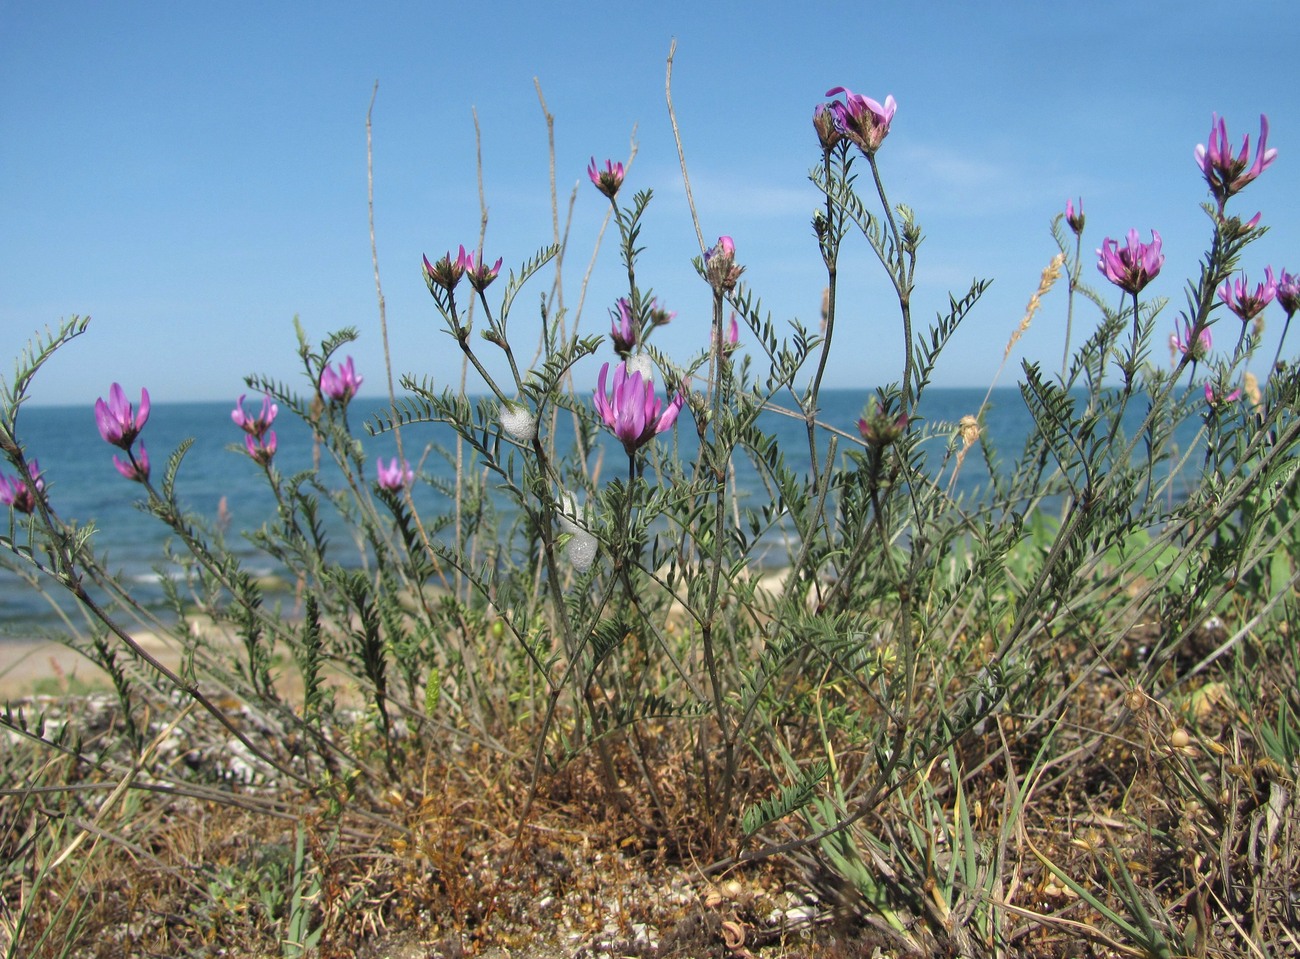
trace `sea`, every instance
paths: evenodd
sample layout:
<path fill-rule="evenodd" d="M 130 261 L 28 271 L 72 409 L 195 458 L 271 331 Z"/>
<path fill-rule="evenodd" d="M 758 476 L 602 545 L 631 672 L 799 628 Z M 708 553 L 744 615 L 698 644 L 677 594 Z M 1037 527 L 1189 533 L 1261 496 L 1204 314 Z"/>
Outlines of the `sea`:
<path fill-rule="evenodd" d="M 94 526 L 93 547 L 143 605 L 162 609 L 162 580 L 178 571 L 165 560 L 173 533 L 142 508 L 143 488 L 119 475 L 111 461 L 116 450 L 99 436 L 92 407 L 24 407 L 20 410 L 18 434 L 28 457 L 38 459 L 51 507 L 62 521 Z M 212 524 L 223 522 L 226 542 L 253 575 L 274 576 L 280 571 L 241 534 L 275 520 L 276 505 L 262 471 L 243 450 L 243 433 L 231 422 L 232 402 L 156 403 L 143 433 L 155 482 L 160 480 L 169 457 L 183 442 L 192 442 L 177 473 L 176 492 L 183 506 Z M 0 545 L 0 642 L 57 634 L 68 606 L 53 583 L 37 590 L 12 569 L 24 563 Z M 984 414 L 985 433 L 1008 464 L 1018 455 L 1033 421 L 1017 388 L 993 389 Z M 918 411 L 926 428 L 938 430 L 931 447 L 931 460 L 936 463 L 961 416 L 978 413 L 988 390 L 929 388 Z M 313 465 L 313 443 L 308 426 L 283 412 L 274 425 L 278 440 L 275 464 L 284 476 Z M 355 397 L 347 413 L 354 434 L 363 440 L 369 478 L 373 478 L 375 460 L 397 455 L 393 435 L 369 436 L 362 424 L 388 405 L 383 398 Z M 855 436 L 858 418 L 874 400 L 871 393 L 855 390 L 828 390 L 821 393 L 819 419 Z M 810 469 L 804 421 L 775 413 L 763 413 L 760 424 L 775 435 L 789 467 L 799 472 Z M 404 450 L 413 461 L 431 442 L 450 448 L 456 436 L 446 424 L 414 424 L 403 429 Z M 970 495 L 989 479 L 978 454 L 967 457 L 954 492 Z M 450 502 L 427 483 L 415 484 L 415 506 L 427 517 L 450 510 Z M 450 481 L 451 469 L 436 455 L 423 458 L 424 475 Z M 0 536 L 25 543 L 21 522 L 7 528 L 9 517 L 0 515 Z M 622 451 L 611 438 L 605 451 L 607 464 L 622 462 Z M 755 493 L 753 475 L 738 470 L 741 492 Z M 330 531 L 334 541 L 350 539 L 348 531 L 340 526 Z M 254 414 L 260 402 L 249 399 L 247 406 Z M 694 430 L 680 430 L 684 442 Z M 1194 437 L 1196 423 L 1186 424 Z"/>

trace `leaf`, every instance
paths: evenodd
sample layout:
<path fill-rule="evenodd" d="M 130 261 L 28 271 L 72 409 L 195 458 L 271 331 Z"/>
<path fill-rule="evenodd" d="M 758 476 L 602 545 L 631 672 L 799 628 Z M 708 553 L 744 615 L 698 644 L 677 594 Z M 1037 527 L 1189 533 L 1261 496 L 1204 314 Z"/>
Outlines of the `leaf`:
<path fill-rule="evenodd" d="M 784 786 L 774 794 L 745 810 L 741 818 L 741 827 L 747 838 L 766 826 L 799 810 L 812 801 L 814 788 L 829 772 L 829 763 L 824 759 L 814 763 L 793 782 Z"/>

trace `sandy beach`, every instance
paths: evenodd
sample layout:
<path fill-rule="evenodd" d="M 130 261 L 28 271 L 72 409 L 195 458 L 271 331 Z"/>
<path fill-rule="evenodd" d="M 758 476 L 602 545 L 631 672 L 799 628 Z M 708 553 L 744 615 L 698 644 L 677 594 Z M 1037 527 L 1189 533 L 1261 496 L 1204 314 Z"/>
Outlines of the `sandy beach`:
<path fill-rule="evenodd" d="M 88 689 L 107 688 L 111 685 L 106 674 L 80 653 L 59 643 L 46 640 L 0 640 L 0 702 L 36 694 L 51 694 L 83 692 Z M 181 655 L 173 645 L 152 634 L 142 634 L 135 637 L 140 644 L 169 668 L 178 667 Z"/>

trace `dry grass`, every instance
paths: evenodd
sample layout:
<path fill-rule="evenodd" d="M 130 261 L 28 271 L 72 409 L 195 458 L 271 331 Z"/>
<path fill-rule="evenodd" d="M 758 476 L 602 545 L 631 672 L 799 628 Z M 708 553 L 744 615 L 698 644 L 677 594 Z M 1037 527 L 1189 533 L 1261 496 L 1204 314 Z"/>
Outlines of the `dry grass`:
<path fill-rule="evenodd" d="M 102 807 L 121 774 L 14 741 L 4 756 L 4 779 L 11 788 L 39 777 L 49 792 L 6 795 L 0 807 L 0 857 L 12 863 L 3 893 L 0 944 L 25 906 L 25 943 L 53 933 L 31 956 L 57 956 L 66 940 L 73 956 L 262 956 L 288 954 L 283 939 L 295 889 L 307 889 L 305 914 L 320 936 L 314 956 L 891 956 L 905 951 L 812 852 L 738 869 L 709 872 L 689 725 L 665 725 L 644 731 L 642 756 L 651 759 L 660 802 L 652 808 L 642 788 L 608 795 L 593 757 L 582 755 L 545 777 L 525 823 L 518 820 L 532 782 L 527 763 L 487 749 L 412 737 L 401 742 L 401 782 L 291 791 L 257 782 L 204 793 L 200 743 L 162 741 L 156 758 L 177 788 L 154 790 L 144 774 L 111 810 Z M 1263 720 L 1212 676 L 1175 702 L 1157 703 L 1128 686 L 1121 672 L 1093 675 L 1071 706 L 1048 763 L 1035 762 L 1047 731 L 1011 714 L 960 740 L 956 750 L 975 839 L 989 861 L 1002 863 L 993 903 L 998 941 L 981 943 L 954 912 L 945 922 L 913 914 L 913 936 L 936 955 L 1113 956 L 1142 954 L 1065 876 L 1114 912 L 1132 915 L 1123 899 L 1127 875 L 1137 904 L 1159 919 L 1176 956 L 1297 955 L 1294 877 L 1300 873 L 1300 816 L 1295 783 L 1250 732 Z M 87 733 L 81 755 L 98 755 L 119 736 L 110 707 L 70 698 L 60 704 Z M 870 828 L 881 836 L 902 835 L 924 810 L 897 797 L 874 810 Z M 927 773 L 949 814 L 955 802 L 951 772 L 938 763 Z M 1261 684 L 1287 680 L 1285 669 L 1256 653 L 1251 665 Z M 36 889 L 33 880 L 84 830 L 83 844 Z M 640 781 L 632 755 L 620 749 L 615 760 L 627 783 Z M 768 778 L 758 766 L 748 772 L 753 797 L 762 796 Z M 59 902 L 85 904 L 78 932 Z M 295 872 L 295 844 L 301 832 L 309 871 Z M 941 900 L 934 888 L 903 890 L 917 900 Z M 946 850 L 936 843 L 931 868 L 943 872 Z M 901 869 L 886 857 L 876 864 L 882 876 Z M 512 744 L 524 755 L 530 739 L 523 729 Z"/>

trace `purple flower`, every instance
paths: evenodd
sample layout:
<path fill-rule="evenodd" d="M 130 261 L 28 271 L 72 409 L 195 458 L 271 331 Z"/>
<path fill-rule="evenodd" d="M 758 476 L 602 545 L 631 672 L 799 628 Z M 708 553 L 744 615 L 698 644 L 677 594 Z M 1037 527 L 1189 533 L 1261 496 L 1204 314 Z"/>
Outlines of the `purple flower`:
<path fill-rule="evenodd" d="M 720 236 L 715 246 L 706 250 L 704 257 L 706 277 L 716 290 L 730 290 L 734 289 L 740 275 L 744 272 L 744 267 L 735 266 L 735 245 L 732 237 Z"/>
<path fill-rule="evenodd" d="M 141 441 L 137 451 L 133 453 L 128 449 L 128 459 L 124 461 L 119 459 L 117 455 L 113 455 L 113 463 L 118 472 L 127 479 L 143 483 L 148 480 L 150 472 L 150 465 L 145 443 Z"/>
<path fill-rule="evenodd" d="M 1248 281 L 1244 274 L 1235 281 L 1226 281 L 1217 291 L 1219 297 L 1244 323 L 1248 322 L 1260 313 L 1274 299 L 1277 292 L 1277 286 L 1271 267 L 1266 267 L 1266 278 L 1264 282 L 1257 285 L 1254 291 L 1250 291 Z"/>
<path fill-rule="evenodd" d="M 633 321 L 631 303 L 625 298 L 620 298 L 616 301 L 617 313 L 611 312 L 611 336 L 616 353 L 620 356 L 626 358 L 637 344 L 635 325 Z"/>
<path fill-rule="evenodd" d="M 734 261 L 735 249 L 734 241 L 730 236 L 722 235 L 714 246 L 705 251 L 705 263 L 712 262 L 716 255 L 719 259 Z"/>
<path fill-rule="evenodd" d="M 589 177 L 598 190 L 612 201 L 616 196 L 623 182 L 625 174 L 624 165 L 620 162 L 616 164 L 610 160 L 606 160 L 604 170 L 599 169 L 593 155 L 587 170 Z"/>
<path fill-rule="evenodd" d="M 908 416 L 902 413 L 893 418 L 887 415 L 881 404 L 877 402 L 870 418 L 860 418 L 858 422 L 859 431 L 863 438 L 869 445 L 883 448 L 896 442 L 906 431 L 910 421 Z"/>
<path fill-rule="evenodd" d="M 1072 199 L 1067 199 L 1065 214 L 1065 218 L 1067 223 L 1076 236 L 1080 236 L 1084 228 L 1085 218 L 1082 206 L 1082 199 L 1080 198 L 1077 212 Z"/>
<path fill-rule="evenodd" d="M 249 456 L 260 465 L 264 467 L 268 466 L 277 449 L 277 438 L 274 430 L 267 430 L 263 433 L 251 433 L 245 437 L 245 445 Z"/>
<path fill-rule="evenodd" d="M 500 257 L 491 268 L 486 267 L 480 253 L 475 263 L 475 254 L 467 254 L 464 260 L 466 276 L 468 281 L 476 292 L 482 293 L 498 276 L 503 261 Z M 465 249 L 462 247 L 462 255 Z"/>
<path fill-rule="evenodd" d="M 684 402 L 684 398 L 679 391 L 666 408 L 656 395 L 653 380 L 637 372 L 628 375 L 625 363 L 615 368 L 612 392 L 607 394 L 606 384 L 609 367 L 607 362 L 602 367 L 593 401 L 596 411 L 604 423 L 623 444 L 629 456 L 656 435 L 670 428 L 675 421 Z"/>
<path fill-rule="evenodd" d="M 1204 360 L 1208 355 L 1212 347 L 1212 337 L 1208 327 L 1203 329 L 1194 338 L 1192 325 L 1190 321 L 1184 318 L 1182 331 L 1177 328 L 1170 338 L 1171 353 L 1175 358 L 1175 363 L 1178 355 L 1186 356 L 1194 363 Z"/>
<path fill-rule="evenodd" d="M 377 483 L 380 488 L 391 491 L 396 491 L 408 486 L 414 481 L 414 472 L 404 459 L 393 458 L 388 466 L 385 466 L 382 456 L 377 461 Z"/>
<path fill-rule="evenodd" d="M 453 262 L 450 252 L 446 253 L 443 258 L 431 264 L 426 254 L 423 258 L 423 268 L 426 282 L 432 292 L 433 285 L 440 286 L 449 292 L 454 290 L 465 272 L 470 261 L 463 245 L 461 245 L 457 259 Z"/>
<path fill-rule="evenodd" d="M 1286 271 L 1282 270 L 1276 284 L 1276 300 L 1286 313 L 1289 319 L 1300 307 L 1300 274 L 1290 274 Z"/>
<path fill-rule="evenodd" d="M 1098 268 L 1112 283 L 1135 295 L 1158 274 L 1166 258 L 1161 253 L 1161 238 L 1159 233 L 1152 229 L 1152 243 L 1140 243 L 1136 229 L 1131 229 L 1127 235 L 1127 245 L 1121 249 L 1117 241 L 1107 237 L 1103 241 L 1103 247 L 1096 251 L 1099 257 Z"/>
<path fill-rule="evenodd" d="M 244 402 L 246 394 L 240 396 L 236 408 L 231 412 L 232 421 L 244 431 L 254 437 L 262 437 L 270 427 L 278 413 L 278 405 L 273 403 L 268 395 L 264 395 L 263 401 L 260 412 L 256 417 L 250 416 L 244 411 Z"/>
<path fill-rule="evenodd" d="M 1212 409 L 1218 409 L 1239 400 L 1242 394 L 1241 389 L 1234 389 L 1225 396 L 1220 397 L 1216 393 L 1211 383 L 1207 382 L 1205 386 L 1205 394 L 1206 400 Z"/>
<path fill-rule="evenodd" d="M 730 317 L 728 328 L 722 334 L 722 341 L 721 348 L 724 356 L 728 355 L 736 350 L 739 345 L 739 329 L 737 320 L 734 311 Z"/>
<path fill-rule="evenodd" d="M 337 373 L 330 365 L 326 365 L 321 375 L 320 384 L 321 392 L 337 403 L 346 405 L 357 392 L 364 379 L 354 371 L 353 360 L 350 356 L 339 366 Z"/>
<path fill-rule="evenodd" d="M 37 460 L 33 459 L 28 465 L 28 473 L 31 479 L 31 487 L 20 475 L 12 478 L 0 474 L 0 502 L 11 507 L 16 511 L 30 515 L 36 508 L 36 501 L 32 491 L 33 486 L 37 495 L 44 495 L 45 486 Z"/>
<path fill-rule="evenodd" d="M 125 450 L 129 450 L 147 421 L 150 410 L 150 402 L 147 390 L 142 388 L 139 413 L 136 414 L 119 384 L 115 383 L 111 386 L 109 399 L 107 403 L 101 398 L 96 400 L 95 411 L 98 428 L 104 440 Z"/>
<path fill-rule="evenodd" d="M 853 93 L 845 87 L 837 87 L 827 91 L 826 96 L 844 95 L 844 102 L 834 101 L 829 106 L 839 130 L 869 156 L 874 154 L 888 134 L 896 109 L 896 103 L 892 95 L 887 96 L 883 105 L 870 98 Z"/>
<path fill-rule="evenodd" d="M 1239 154 L 1234 158 L 1229 143 L 1224 119 L 1212 113 L 1212 125 L 1208 147 L 1198 144 L 1194 151 L 1197 164 L 1201 169 L 1213 194 L 1218 201 L 1221 213 L 1228 198 L 1240 191 L 1263 172 L 1276 159 L 1277 149 L 1267 149 L 1268 120 L 1261 114 L 1261 130 L 1254 162 L 1248 166 L 1250 139 L 1245 137 Z"/>

